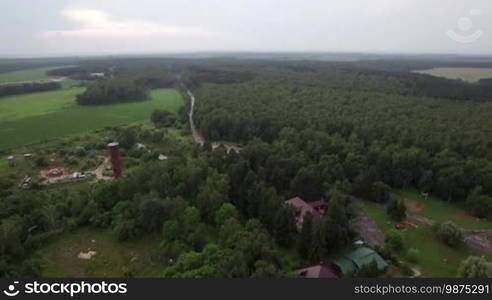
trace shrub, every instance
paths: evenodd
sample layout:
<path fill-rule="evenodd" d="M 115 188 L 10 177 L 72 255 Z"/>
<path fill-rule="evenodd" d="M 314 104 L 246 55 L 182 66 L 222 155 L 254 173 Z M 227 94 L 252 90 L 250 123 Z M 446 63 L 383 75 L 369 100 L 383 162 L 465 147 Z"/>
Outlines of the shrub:
<path fill-rule="evenodd" d="M 48 163 L 47 162 L 46 158 L 43 156 L 39 156 L 35 161 L 35 165 L 38 167 L 46 167 Z"/>
<path fill-rule="evenodd" d="M 437 234 L 442 241 L 448 245 L 452 247 L 456 247 L 458 246 L 463 242 L 464 238 L 463 230 L 456 225 L 453 221 L 449 221 L 436 225 L 435 229 Z"/>
<path fill-rule="evenodd" d="M 375 248 L 376 252 L 378 252 L 382 258 L 392 263 L 396 266 L 398 266 L 400 262 L 399 261 L 398 257 L 394 254 L 392 249 L 386 244 L 387 245 L 382 246 L 378 246 Z"/>
<path fill-rule="evenodd" d="M 404 276 L 413 276 L 414 274 L 414 273 L 411 267 L 406 263 L 402 263 L 399 267 L 401 271 Z"/>
<path fill-rule="evenodd" d="M 407 256 L 406 256 L 408 261 L 412 263 L 418 263 L 419 261 L 420 252 L 419 250 L 414 248 L 410 248 L 407 252 Z"/>
<path fill-rule="evenodd" d="M 401 221 L 405 219 L 406 217 L 406 207 L 403 201 L 393 198 L 392 198 L 388 204 L 387 207 L 387 212 L 390 217 L 395 221 Z"/>
<path fill-rule="evenodd" d="M 492 214 L 492 198 L 486 195 L 483 191 L 483 187 L 476 187 L 468 196 L 466 200 L 466 205 L 470 213 L 474 216 L 480 218 L 489 218 Z"/>
<path fill-rule="evenodd" d="M 164 127 L 173 125 L 176 121 L 176 117 L 174 114 L 164 110 L 163 110 L 158 109 L 153 111 L 151 116 L 151 120 L 155 125 L 157 127 Z"/>
<path fill-rule="evenodd" d="M 389 232 L 386 237 L 386 242 L 388 245 L 393 251 L 398 251 L 396 252 L 403 250 L 404 246 L 403 238 L 401 232 L 400 232 L 393 230 Z"/>
<path fill-rule="evenodd" d="M 81 147 L 79 148 L 75 151 L 75 155 L 77 155 L 79 157 L 83 157 L 87 155 L 87 152 L 85 148 Z"/>
<path fill-rule="evenodd" d="M 471 256 L 462 262 L 458 272 L 458 276 L 464 278 L 492 278 L 492 263 L 486 261 L 484 257 Z"/>

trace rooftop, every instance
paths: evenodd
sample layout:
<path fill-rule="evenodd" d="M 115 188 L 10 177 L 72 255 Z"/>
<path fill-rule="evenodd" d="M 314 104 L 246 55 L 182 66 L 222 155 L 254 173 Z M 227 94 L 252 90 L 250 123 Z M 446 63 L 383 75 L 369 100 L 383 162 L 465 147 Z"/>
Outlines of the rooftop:
<path fill-rule="evenodd" d="M 306 202 L 301 197 L 295 197 L 284 202 L 294 207 L 296 212 L 296 224 L 299 229 L 302 228 L 302 224 L 304 220 L 305 214 L 310 213 L 314 220 L 320 220 L 323 213 L 324 200 L 322 200 L 310 203 Z"/>
<path fill-rule="evenodd" d="M 375 251 L 369 248 L 365 247 L 360 247 L 355 250 L 348 253 L 344 255 L 338 259 L 334 261 L 334 264 L 340 271 L 344 276 L 350 275 L 371 264 L 375 263 L 377 267 L 380 271 L 384 270 L 388 265 L 386 261 Z"/>
<path fill-rule="evenodd" d="M 321 264 L 319 265 L 313 266 L 298 270 L 296 272 L 300 277 L 307 278 L 330 278 L 335 279 L 339 278 L 334 270 L 330 266 L 326 266 Z"/>

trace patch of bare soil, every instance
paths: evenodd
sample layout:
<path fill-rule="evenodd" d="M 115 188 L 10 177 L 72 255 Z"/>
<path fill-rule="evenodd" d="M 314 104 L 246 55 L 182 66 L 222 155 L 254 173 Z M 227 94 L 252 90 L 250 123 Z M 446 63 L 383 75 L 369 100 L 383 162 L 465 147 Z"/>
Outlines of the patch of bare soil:
<path fill-rule="evenodd" d="M 408 210 L 413 213 L 419 213 L 424 209 L 425 205 L 416 201 L 405 198 L 404 197 L 404 202 Z"/>
<path fill-rule="evenodd" d="M 464 239 L 466 243 L 467 244 L 472 247 L 479 249 L 490 254 L 492 254 L 492 244 L 490 240 L 492 236 L 492 230 L 467 230 L 469 231 L 465 231 L 465 237 Z"/>
<path fill-rule="evenodd" d="M 356 215 L 355 219 L 352 224 L 354 230 L 361 235 L 362 238 L 371 246 L 379 246 L 383 244 L 385 239 L 383 232 L 379 228 L 372 218 L 364 212 L 361 208 L 357 207 L 356 210 Z"/>
<path fill-rule="evenodd" d="M 80 278 L 87 277 L 87 260 L 83 260 L 79 258 L 80 252 L 90 252 L 95 249 L 96 245 L 92 240 L 88 239 L 79 241 L 76 243 L 72 243 L 60 249 L 56 252 L 55 260 L 64 266 L 64 268 L 70 277 L 75 278 Z"/>
<path fill-rule="evenodd" d="M 414 213 L 410 213 L 409 215 L 408 213 L 407 220 L 410 222 L 418 225 L 422 225 L 433 226 L 435 222 L 432 220 L 426 217 Z"/>

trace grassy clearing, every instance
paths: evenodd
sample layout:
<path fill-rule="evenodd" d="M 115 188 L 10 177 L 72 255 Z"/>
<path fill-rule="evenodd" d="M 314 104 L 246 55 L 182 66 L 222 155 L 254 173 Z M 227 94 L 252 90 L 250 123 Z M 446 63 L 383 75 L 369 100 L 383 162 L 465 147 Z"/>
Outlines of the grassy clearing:
<path fill-rule="evenodd" d="M 398 256 L 405 261 L 405 251 L 411 248 L 416 248 L 419 252 L 418 261 L 418 266 L 422 271 L 424 277 L 456 277 L 459 266 L 463 260 L 472 255 L 484 255 L 476 250 L 469 248 L 464 245 L 458 248 L 453 248 L 449 247 L 439 240 L 430 226 L 420 226 L 417 228 L 410 228 L 403 231 L 403 235 L 405 244 L 405 250 Z M 375 206 L 364 203 L 360 205 L 368 215 L 372 217 L 384 233 L 386 233 L 394 228 L 395 223 L 388 217 L 385 211 Z M 490 260 L 490 255 L 486 257 Z"/>
<path fill-rule="evenodd" d="M 161 239 L 157 236 L 144 238 L 143 240 L 132 242 L 118 242 L 110 230 L 100 230 L 85 228 L 71 233 L 67 233 L 60 236 L 47 246 L 35 252 L 34 257 L 42 262 L 42 278 L 65 277 L 75 278 L 98 277 L 123 277 L 127 276 L 129 271 L 136 277 L 158 277 L 162 276 L 164 270 L 162 266 L 152 262 L 151 257 L 159 245 Z M 91 260 L 82 260 L 77 257 L 81 251 L 88 252 L 89 250 L 98 252 Z"/>
<path fill-rule="evenodd" d="M 82 93 L 84 89 L 69 89 L 71 90 L 54 91 L 19 95 L 0 98 L 0 117 L 1 123 L 8 121 L 16 120 L 34 116 L 44 115 L 71 108 L 75 106 L 75 100 L 76 95 Z"/>
<path fill-rule="evenodd" d="M 395 196 L 405 201 L 410 210 L 415 209 L 414 212 L 438 222 L 442 222 L 451 220 L 464 229 L 492 229 L 492 221 L 478 219 L 470 215 L 464 210 L 456 205 L 450 204 L 436 197 L 431 196 L 426 200 L 422 197 L 418 191 L 413 189 L 405 189 L 403 190 L 398 190 L 394 192 Z"/>
<path fill-rule="evenodd" d="M 472 83 L 477 82 L 481 79 L 492 78 L 492 68 L 435 68 L 427 70 L 421 70 L 413 71 L 416 73 L 427 74 L 439 77 L 442 77 L 452 79 L 458 79 Z"/>
<path fill-rule="evenodd" d="M 49 67 L 47 68 L 31 69 L 27 70 L 17 71 L 14 72 L 0 73 L 0 84 L 5 83 L 9 83 L 29 81 L 42 80 L 50 79 L 46 72 L 57 68 L 59 67 Z"/>
<path fill-rule="evenodd" d="M 80 93 L 83 89 L 70 89 L 51 92 L 15 96 L 0 99 L 0 150 L 38 142 L 60 137 L 87 132 L 106 127 L 140 122 L 149 120 L 152 111 L 156 109 L 164 109 L 176 113 L 183 104 L 182 96 L 175 90 L 167 89 L 153 90 L 149 101 L 100 106 L 80 106 L 75 103 L 75 95 Z"/>

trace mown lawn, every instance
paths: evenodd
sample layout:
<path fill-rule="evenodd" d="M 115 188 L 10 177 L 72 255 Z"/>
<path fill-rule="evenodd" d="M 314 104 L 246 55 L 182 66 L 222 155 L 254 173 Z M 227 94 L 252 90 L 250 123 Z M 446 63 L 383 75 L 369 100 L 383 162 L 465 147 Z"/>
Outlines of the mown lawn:
<path fill-rule="evenodd" d="M 109 126 L 114 126 L 144 121 L 148 121 L 153 110 L 158 109 L 164 109 L 176 113 L 183 104 L 183 99 L 177 91 L 172 89 L 165 89 L 153 90 L 149 101 L 99 106 L 80 106 L 75 103 L 75 95 L 83 91 L 80 89 L 71 89 L 51 92 L 39 93 L 0 98 L 0 150 L 38 142 L 55 138 L 91 131 Z"/>
<path fill-rule="evenodd" d="M 0 73 L 0 84 L 5 83 L 29 81 L 39 80 L 43 80 L 51 78 L 46 73 L 47 71 L 52 70 L 59 67 L 48 67 L 44 68 L 33 69 L 18 71 L 4 73 Z"/>
<path fill-rule="evenodd" d="M 397 197 L 404 200 L 408 207 L 413 207 L 417 209 L 416 213 L 431 219 L 437 222 L 442 222 L 451 220 L 464 229 L 492 229 L 492 221 L 478 219 L 472 216 L 463 209 L 455 204 L 449 203 L 431 195 L 426 201 L 416 189 L 405 189 L 403 190 L 396 190 L 393 194 Z"/>
<path fill-rule="evenodd" d="M 153 262 L 151 258 L 159 246 L 161 240 L 158 236 L 148 237 L 138 241 L 128 242 L 119 242 L 115 239 L 115 235 L 109 230 L 105 230 L 85 228 L 71 233 L 67 233 L 63 234 L 47 245 L 34 253 L 33 257 L 40 260 L 42 267 L 42 278 L 65 277 L 75 278 L 98 277 L 125 277 L 131 272 L 132 276 L 139 277 L 162 277 L 164 270 L 163 266 L 157 263 Z M 78 254 L 82 251 L 87 253 L 89 250 L 98 252 L 91 260 L 84 260 L 77 258 Z"/>
<path fill-rule="evenodd" d="M 411 248 L 416 248 L 419 252 L 419 259 L 418 266 L 423 272 L 423 277 L 456 277 L 459 266 L 463 260 L 472 255 L 482 256 L 483 254 L 476 250 L 468 247 L 464 245 L 458 248 L 452 248 L 446 245 L 441 241 L 437 237 L 430 226 L 419 226 L 415 228 L 409 228 L 402 231 L 404 239 L 405 249 L 398 255 L 401 259 L 406 260 L 406 251 Z M 362 202 L 361 206 L 368 215 L 372 217 L 384 233 L 386 233 L 394 228 L 395 223 L 387 216 L 386 212 L 378 207 L 368 204 Z M 491 256 L 486 257 L 490 260 Z"/>
<path fill-rule="evenodd" d="M 450 79 L 460 79 L 464 81 L 471 82 L 477 82 L 481 79 L 488 78 L 492 78 L 492 68 L 435 68 L 427 70 L 419 70 L 414 72 L 423 74 L 427 74 L 439 77 L 442 77 Z"/>

